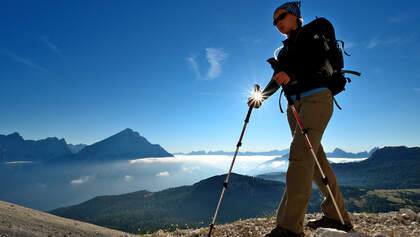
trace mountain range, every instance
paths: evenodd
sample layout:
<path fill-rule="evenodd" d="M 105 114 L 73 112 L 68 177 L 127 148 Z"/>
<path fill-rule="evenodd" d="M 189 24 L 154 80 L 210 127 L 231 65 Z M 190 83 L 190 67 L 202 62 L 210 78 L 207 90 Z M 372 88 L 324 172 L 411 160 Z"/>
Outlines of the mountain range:
<path fill-rule="evenodd" d="M 407 147 L 402 146 L 398 147 L 385 147 L 377 150 L 367 159 L 359 162 L 339 163 L 330 163 L 340 185 L 353 186 L 368 188 L 387 189 L 416 188 L 420 188 L 420 147 L 415 147 L 409 148 Z M 284 172 L 272 172 L 259 175 L 258 177 L 263 178 L 268 180 L 285 181 L 286 173 Z"/>
<path fill-rule="evenodd" d="M 360 152 L 356 153 L 347 152 L 339 148 L 335 148 L 332 152 L 328 152 L 326 153 L 327 157 L 342 158 L 366 158 L 371 156 L 378 148 L 377 146 L 369 151 Z M 250 151 L 244 152 L 238 152 L 238 155 L 243 156 L 285 156 L 289 154 L 289 149 L 285 149 L 281 150 L 275 150 L 264 152 L 254 152 Z M 234 152 L 216 151 L 209 151 L 207 152 L 203 150 L 199 151 L 194 151 L 187 153 L 174 153 L 174 155 L 231 155 L 229 156 L 234 155 Z"/>
<path fill-rule="evenodd" d="M 152 144 L 136 132 L 128 128 L 118 133 L 91 145 L 86 145 L 80 144 L 75 146 L 67 143 L 64 139 L 59 139 L 55 137 L 35 141 L 31 140 L 24 140 L 17 132 L 7 135 L 0 135 L 0 162 L 12 162 L 23 161 L 47 163 L 52 163 L 73 161 L 105 161 L 127 159 L 136 159 L 150 157 L 174 157 L 158 144 Z"/>
<path fill-rule="evenodd" d="M 373 147 L 368 153 L 367 151 L 355 153 L 347 152 L 341 149 L 337 148 L 334 149 L 333 152 L 327 152 L 326 155 L 327 157 L 342 158 L 367 158 L 371 156 L 375 151 L 379 149 L 378 147 Z"/>
<path fill-rule="evenodd" d="M 136 132 L 128 128 L 110 137 L 91 145 L 80 144 L 76 145 L 66 143 L 65 139 L 59 139 L 55 137 L 51 137 L 40 140 L 24 140 L 22 136 L 17 132 L 7 135 L 0 135 L 0 162 L 46 162 L 53 163 L 65 161 L 84 161 L 93 160 L 98 161 L 141 158 L 150 157 L 172 157 L 174 156 L 157 144 L 152 144 Z M 368 152 L 350 153 L 338 148 L 332 152 L 327 154 L 328 157 L 356 158 L 368 157 L 378 148 L 375 148 Z M 264 152 L 239 152 L 238 155 L 247 156 L 283 156 L 288 155 L 289 149 L 275 150 Z M 233 155 L 235 152 L 213 151 L 197 151 L 188 153 L 174 153 L 180 155 Z"/>
<path fill-rule="evenodd" d="M 44 162 L 60 156 L 65 156 L 73 154 L 68 147 L 64 139 L 59 139 L 55 137 L 52 137 L 36 141 L 32 140 L 24 140 L 17 132 L 7 135 L 0 135 L 0 161 L 4 162 L 23 161 Z"/>

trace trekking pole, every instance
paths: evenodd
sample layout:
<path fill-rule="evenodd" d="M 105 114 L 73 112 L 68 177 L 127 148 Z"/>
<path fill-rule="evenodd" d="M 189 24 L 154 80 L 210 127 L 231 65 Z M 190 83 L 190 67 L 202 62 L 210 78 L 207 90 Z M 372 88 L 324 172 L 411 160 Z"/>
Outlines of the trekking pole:
<path fill-rule="evenodd" d="M 233 159 L 231 163 L 229 171 L 225 180 L 223 184 L 223 187 L 215 213 L 213 217 L 212 222 L 210 225 L 209 234 L 208 232 L 208 237 L 210 237 L 213 229 L 214 229 L 214 226 L 217 215 L 226 189 L 228 184 L 232 169 L 238 152 L 239 148 L 242 144 L 241 142 L 247 125 L 253 108 L 253 106 L 250 106 L 245 120 L 245 124 L 244 125 L 238 142 L 236 148 Z M 259 85 L 255 84 L 253 95 L 254 101 L 254 103 L 260 103 L 260 102 L 262 98 Z"/>
<path fill-rule="evenodd" d="M 339 216 L 340 220 L 343 225 L 345 224 L 342 216 L 339 209 L 328 183 L 328 179 L 325 175 L 319 163 L 315 153 L 309 139 L 307 133 L 309 132 L 303 126 L 303 124 L 295 108 L 293 100 L 286 93 L 286 96 L 288 103 L 291 108 L 296 119 L 299 125 L 302 135 L 304 135 L 308 146 L 311 152 L 319 170 L 321 174 L 322 178 L 322 183 L 326 186 L 330 196 L 331 196 L 334 205 Z"/>

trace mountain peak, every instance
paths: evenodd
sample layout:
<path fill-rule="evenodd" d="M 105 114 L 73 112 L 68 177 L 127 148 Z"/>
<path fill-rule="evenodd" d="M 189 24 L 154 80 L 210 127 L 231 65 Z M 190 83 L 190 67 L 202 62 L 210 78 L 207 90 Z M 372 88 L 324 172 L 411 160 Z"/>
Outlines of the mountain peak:
<path fill-rule="evenodd" d="M 129 129 L 131 128 L 127 128 L 125 129 L 120 132 L 114 135 L 138 135 L 139 137 L 139 133 L 134 131 L 135 130 Z"/>
<path fill-rule="evenodd" d="M 147 139 L 143 137 L 137 132 L 129 128 L 126 128 L 120 132 L 101 141 L 91 145 L 84 148 L 78 153 L 76 158 L 82 160 L 104 160 L 127 159 L 134 159 L 150 157 L 171 157 L 173 156 L 158 145 L 151 144 Z"/>
<path fill-rule="evenodd" d="M 17 132 L 13 132 L 15 133 L 12 133 L 8 135 L 6 135 L 6 137 L 11 138 L 22 140 L 24 140 L 23 137 Z"/>
<path fill-rule="evenodd" d="M 133 129 L 127 128 L 123 130 L 119 133 L 132 133 L 135 131 L 131 130 Z"/>

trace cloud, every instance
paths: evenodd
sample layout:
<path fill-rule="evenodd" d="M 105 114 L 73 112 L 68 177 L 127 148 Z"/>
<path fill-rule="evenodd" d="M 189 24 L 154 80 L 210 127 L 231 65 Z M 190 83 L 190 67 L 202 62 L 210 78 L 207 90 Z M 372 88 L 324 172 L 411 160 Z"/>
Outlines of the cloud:
<path fill-rule="evenodd" d="M 62 57 L 62 53 L 61 50 L 59 50 L 57 46 L 51 42 L 47 36 L 42 36 L 41 38 L 42 42 L 46 44 L 49 48 L 52 51 L 59 56 Z"/>
<path fill-rule="evenodd" d="M 275 161 L 273 162 L 268 165 L 264 164 L 259 165 L 258 168 L 262 169 L 269 168 L 276 168 L 286 165 L 286 161 Z"/>
<path fill-rule="evenodd" d="M 29 161 L 12 161 L 10 162 L 5 162 L 5 164 L 30 164 L 35 162 Z"/>
<path fill-rule="evenodd" d="M 127 176 L 124 176 L 124 181 L 129 182 L 133 180 L 133 177 L 129 175 L 125 175 Z"/>
<path fill-rule="evenodd" d="M 226 161 L 229 165 L 233 156 L 227 155 L 176 155 L 175 157 L 149 158 L 143 158 L 134 160 L 130 160 L 130 164 L 134 165 L 139 164 L 169 164 L 174 163 L 181 164 L 185 163 L 204 164 L 208 165 L 217 164 L 224 164 Z M 275 156 L 239 156 L 241 161 L 250 162 L 264 162 L 271 159 L 275 158 Z"/>
<path fill-rule="evenodd" d="M 286 164 L 286 161 L 276 161 L 272 162 L 270 166 L 274 168 L 276 168 L 282 166 Z"/>
<path fill-rule="evenodd" d="M 192 68 L 196 75 L 196 78 L 199 79 L 201 78 L 201 76 L 198 65 L 196 61 L 196 57 L 195 55 L 191 55 L 187 60 Z"/>
<path fill-rule="evenodd" d="M 413 88 L 415 92 L 420 92 L 420 88 Z"/>
<path fill-rule="evenodd" d="M 387 47 L 393 45 L 395 45 L 400 46 L 405 45 L 414 41 L 418 38 L 416 33 L 414 33 L 412 34 L 407 36 L 401 37 L 391 37 L 393 38 L 388 37 L 388 38 L 377 36 L 371 39 L 370 40 L 367 44 L 366 47 L 367 49 L 371 49 L 379 46 L 383 46 Z"/>
<path fill-rule="evenodd" d="M 266 167 L 266 165 L 264 164 L 260 165 L 259 164 L 258 168 L 263 169 L 267 168 Z"/>
<path fill-rule="evenodd" d="M 72 180 L 70 183 L 73 185 L 78 185 L 83 184 L 87 182 L 91 179 L 91 176 L 83 176 L 78 179 Z"/>
<path fill-rule="evenodd" d="M 208 70 L 208 71 L 204 77 L 201 75 L 199 66 L 198 65 L 195 55 L 191 55 L 191 56 L 187 58 L 187 61 L 196 75 L 196 79 L 201 80 L 212 80 L 218 77 L 219 77 L 222 72 L 222 62 L 225 61 L 228 56 L 228 54 L 221 49 L 213 48 L 206 48 L 206 57 L 208 62 L 210 66 Z"/>
<path fill-rule="evenodd" d="M 156 174 L 156 176 L 161 177 L 166 177 L 170 175 L 168 171 L 163 171 L 165 172 L 160 172 Z"/>
<path fill-rule="evenodd" d="M 417 11 L 409 12 L 405 11 L 404 13 L 398 13 L 392 16 L 387 19 L 389 23 L 398 24 L 410 21 L 414 21 L 415 19 L 419 17 Z"/>
<path fill-rule="evenodd" d="M 182 170 L 186 172 L 192 173 L 192 171 L 200 169 L 200 167 L 199 166 L 187 167 L 183 166 L 185 167 L 182 167 Z"/>
<path fill-rule="evenodd" d="M 10 57 L 14 61 L 27 66 L 33 69 L 35 69 L 41 71 L 46 71 L 45 69 L 33 62 L 31 60 L 17 55 L 12 52 L 8 51 L 6 51 L 5 54 Z"/>
<path fill-rule="evenodd" d="M 222 71 L 221 64 L 228 56 L 229 55 L 222 50 L 220 49 L 211 48 L 207 48 L 206 51 L 206 56 L 210 64 L 210 68 L 207 74 L 207 77 L 211 79 L 213 79 L 217 77 L 221 74 Z"/>
<path fill-rule="evenodd" d="M 370 40 L 367 45 L 366 48 L 370 49 L 374 48 L 378 46 L 385 46 L 397 43 L 399 40 L 398 38 L 380 39 L 377 37 L 375 37 Z"/>

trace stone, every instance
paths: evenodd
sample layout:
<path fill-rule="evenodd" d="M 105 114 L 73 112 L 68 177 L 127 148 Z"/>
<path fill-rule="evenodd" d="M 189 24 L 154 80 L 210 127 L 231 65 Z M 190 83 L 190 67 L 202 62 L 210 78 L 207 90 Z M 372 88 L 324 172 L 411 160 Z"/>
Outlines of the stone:
<path fill-rule="evenodd" d="M 403 215 L 408 217 L 407 218 L 413 221 L 415 221 L 417 217 L 417 214 L 412 210 L 408 208 L 403 208 L 398 211 Z"/>
<path fill-rule="evenodd" d="M 347 233 L 347 232 L 330 228 L 318 228 L 316 232 L 320 237 L 369 237 L 369 236 L 363 233 L 359 232 L 351 232 Z"/>

